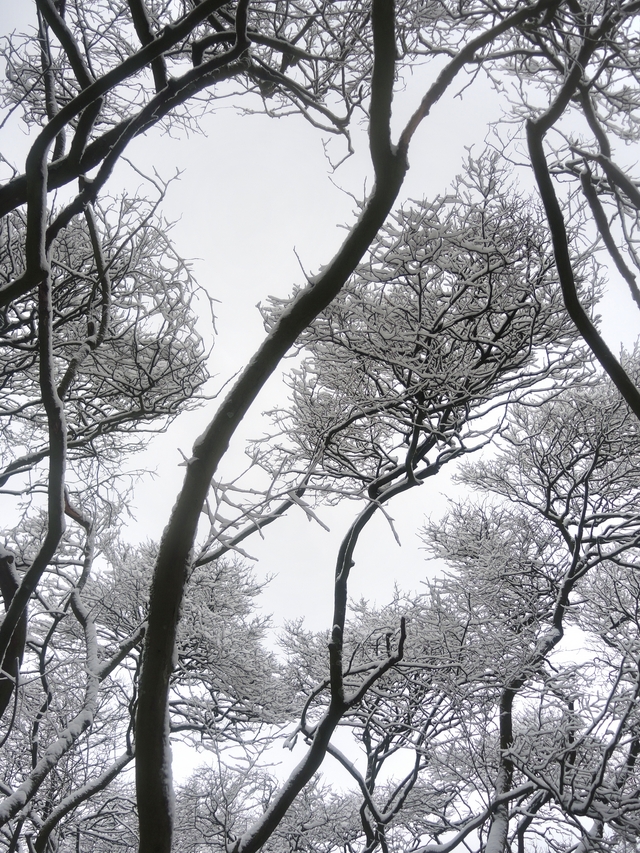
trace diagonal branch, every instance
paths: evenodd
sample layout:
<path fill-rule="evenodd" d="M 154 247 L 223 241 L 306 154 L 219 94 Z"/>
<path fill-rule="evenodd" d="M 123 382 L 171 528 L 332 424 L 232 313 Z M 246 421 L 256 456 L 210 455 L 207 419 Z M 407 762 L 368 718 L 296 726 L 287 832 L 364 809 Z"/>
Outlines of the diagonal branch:
<path fill-rule="evenodd" d="M 543 145 L 545 123 L 530 120 L 527 124 L 527 138 L 532 166 L 549 224 L 558 274 L 566 308 L 577 329 L 636 416 L 640 419 L 640 393 L 632 380 L 606 344 L 580 302 L 573 273 L 564 219 L 549 171 Z"/>

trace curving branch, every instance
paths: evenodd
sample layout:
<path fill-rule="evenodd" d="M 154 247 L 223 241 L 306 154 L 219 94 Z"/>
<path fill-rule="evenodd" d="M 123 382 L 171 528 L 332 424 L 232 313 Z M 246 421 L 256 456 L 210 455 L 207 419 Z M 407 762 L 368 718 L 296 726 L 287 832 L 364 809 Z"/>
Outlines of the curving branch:
<path fill-rule="evenodd" d="M 128 3 L 135 29 L 142 45 L 145 46 L 152 43 L 154 38 L 148 13 L 143 0 L 128 0 Z M 168 83 L 168 76 L 166 64 L 163 56 L 159 56 L 152 61 L 151 65 L 156 91 L 157 93 L 166 87 Z"/>
<path fill-rule="evenodd" d="M 25 649 L 27 626 L 27 614 L 25 608 L 20 617 L 3 658 L 0 658 L 0 719 L 2 718 L 11 700 L 12 695 L 17 686 L 19 673 Z M 19 577 L 14 567 L 15 560 L 13 555 L 0 544 L 0 590 L 6 611 L 9 606 L 19 586 Z"/>
<path fill-rule="evenodd" d="M 66 429 L 64 410 L 56 388 L 53 358 L 53 313 L 49 264 L 41 244 L 36 247 L 41 278 L 39 289 L 39 374 L 41 395 L 47 418 L 49 437 L 48 517 L 46 536 L 35 558 L 23 577 L 11 600 L 0 628 L 0 660 L 4 660 L 14 634 L 43 573 L 56 551 L 65 529 L 64 509 L 65 505 Z M 44 205 L 38 200 L 34 203 L 42 219 L 44 219 Z M 43 227 L 36 229 L 44 239 Z"/>
<path fill-rule="evenodd" d="M 120 65 L 89 85 L 60 110 L 38 135 L 31 149 L 25 174 L 11 180 L 0 189 L 0 217 L 29 199 L 29 184 L 34 182 L 28 168 L 41 170 L 47 153 L 58 134 L 75 118 L 80 115 L 115 87 L 139 72 L 155 59 L 161 56 L 187 36 L 214 11 L 224 4 L 223 0 L 204 0 L 180 20 L 168 27 L 149 44 L 123 61 Z M 91 160 L 85 157 L 81 164 L 69 161 L 69 156 L 55 165 L 52 172 L 64 176 L 61 183 L 49 182 L 49 173 L 45 170 L 41 177 L 44 188 L 52 189 L 70 182 L 91 168 Z M 97 160 L 93 160 L 93 166 L 97 165 L 111 149 L 131 121 L 127 119 L 94 143 L 93 151 L 100 150 Z"/>
<path fill-rule="evenodd" d="M 394 154 L 387 170 L 378 176 L 374 189 L 359 219 L 333 260 L 297 297 L 281 317 L 238 379 L 206 431 L 195 444 L 181 491 L 161 543 L 151 589 L 149 619 L 141 676 L 136 728 L 136 780 L 140 818 L 140 853 L 171 850 L 172 802 L 167 706 L 173 651 L 180 608 L 188 575 L 198 522 L 213 476 L 233 434 L 266 381 L 300 333 L 339 291 L 374 238 L 392 206 L 403 180 L 407 167 L 405 155 Z M 333 715 L 318 729 L 311 751 L 313 758 L 294 774 L 296 793 L 311 777 L 324 756 L 326 743 L 337 722 Z M 286 810 L 283 800 L 282 808 L 273 811 L 269 826 L 275 827 Z M 376 79 L 386 84 L 390 71 L 378 71 Z M 376 56 L 373 65 L 390 62 L 390 56 Z M 246 840 L 246 853 L 250 853 L 257 841 Z M 385 103 L 388 99 L 388 92 L 384 85 L 380 97 Z M 375 102 L 380 96 L 374 87 L 371 98 Z M 386 5 L 389 0 L 376 0 Z"/>
<path fill-rule="evenodd" d="M 93 83 L 94 79 L 78 46 L 73 36 L 52 0 L 37 0 L 37 6 L 40 13 L 62 46 L 71 67 L 81 88 L 85 89 Z"/>
<path fill-rule="evenodd" d="M 50 773 L 83 733 L 92 724 L 97 706 L 99 681 L 98 672 L 97 640 L 94 622 L 75 590 L 71 597 L 71 606 L 85 633 L 87 680 L 84 700 L 81 709 L 61 732 L 58 737 L 44 752 L 42 757 L 18 788 L 0 804 L 0 827 L 4 825 L 22 809 L 32 798 Z"/>
<path fill-rule="evenodd" d="M 636 416 L 640 419 L 640 393 L 632 380 L 606 344 L 582 305 L 577 290 L 569 250 L 568 239 L 563 215 L 548 168 L 543 143 L 544 137 L 550 124 L 546 118 L 542 120 L 528 120 L 527 125 L 527 139 L 532 166 L 549 224 L 560 283 L 567 311 L 585 341 L 599 362 L 610 377 Z"/>
<path fill-rule="evenodd" d="M 58 386 L 57 391 L 59 398 L 63 401 L 74 380 L 82 363 L 90 353 L 96 351 L 103 342 L 107 331 L 110 318 L 111 296 L 112 287 L 98 232 L 95 213 L 91 205 L 86 205 L 85 210 L 85 217 L 89 232 L 94 255 L 100 288 L 100 321 L 97 329 L 94 319 L 88 320 L 87 337 L 70 361 L 66 371 Z"/>
<path fill-rule="evenodd" d="M 134 758 L 133 752 L 126 752 L 120 756 L 102 773 L 68 795 L 54 807 L 40 827 L 33 846 L 35 853 L 44 853 L 51 834 L 55 828 L 66 815 L 87 800 L 107 787 Z"/>
<path fill-rule="evenodd" d="M 373 18 L 375 47 L 371 112 L 376 131 L 370 137 L 371 154 L 377 165 L 375 186 L 358 219 L 335 257 L 285 309 L 230 391 L 209 426 L 195 444 L 180 494 L 161 541 L 151 588 L 149 619 L 141 676 L 136 728 L 136 776 L 141 834 L 140 853 L 170 850 L 172 826 L 172 792 L 167 702 L 177 624 L 190 567 L 198 522 L 214 475 L 234 433 L 263 386 L 297 337 L 340 291 L 376 235 L 390 211 L 407 171 L 406 155 L 412 133 L 427 112 L 413 117 L 396 150 L 388 144 L 389 131 L 380 126 L 390 111 L 390 86 L 396 54 L 390 51 L 391 35 L 374 28 L 387 28 L 392 18 L 387 0 L 375 0 Z M 332 663 L 334 685 L 332 707 L 317 729 L 308 755 L 297 768 L 264 818 L 238 842 L 237 853 L 253 853 L 279 823 L 286 809 L 322 762 L 329 739 L 345 707 L 340 693 L 339 649 L 336 645 Z M 537 14 L 548 5 L 547 1 L 524 9 L 516 17 L 487 32 L 485 43 L 514 24 Z M 444 83 L 441 75 L 427 97 L 427 103 L 435 103 L 464 64 L 455 60 Z M 340 609 L 338 605 L 334 629 L 340 631 Z M 336 603 L 342 596 L 342 590 L 336 591 Z M 375 512 L 376 502 L 366 512 Z"/>

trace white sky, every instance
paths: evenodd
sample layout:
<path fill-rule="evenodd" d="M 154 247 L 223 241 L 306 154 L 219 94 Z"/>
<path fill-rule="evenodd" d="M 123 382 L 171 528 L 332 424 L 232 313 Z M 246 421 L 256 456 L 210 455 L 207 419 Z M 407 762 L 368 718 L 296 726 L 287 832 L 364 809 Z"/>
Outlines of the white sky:
<path fill-rule="evenodd" d="M 201 258 L 193 263 L 197 279 L 219 303 L 215 307 L 218 334 L 212 358 L 212 371 L 224 381 L 241 367 L 265 334 L 256 304 L 271 295 L 287 296 L 293 284 L 304 281 L 298 258 L 308 274 L 329 260 L 345 236 L 341 224 L 354 222 L 354 202 L 347 192 L 362 197 L 365 184 L 371 185 L 366 135 L 355 133 L 356 153 L 330 179 L 320 133 L 298 117 L 275 121 L 264 116 L 240 116 L 224 108 L 206 119 L 206 136 L 182 140 L 138 140 L 128 155 L 139 164 L 136 148 L 144 152 L 145 169 L 152 164 L 166 179 L 179 167 L 185 172 L 170 188 L 165 207 L 167 218 L 181 217 L 171 234 L 184 258 Z M 355 503 L 343 508 L 319 512 L 332 534 L 306 519 L 300 509 L 265 530 L 263 542 L 256 534 L 242 546 L 258 559 L 257 576 L 273 576 L 262 605 L 278 621 L 304 616 L 307 628 L 327 628 L 332 604 L 332 578 L 339 541 L 354 517 Z M 358 550 L 350 587 L 351 595 L 385 603 L 392 596 L 395 581 L 404 589 L 416 588 L 427 571 L 415 533 L 425 513 L 443 506 L 441 490 L 446 489 L 444 473 L 390 505 L 403 546 L 399 549 L 387 522 L 381 517 L 369 526 Z M 429 197 L 445 190 L 459 170 L 469 144 L 482 151 L 488 100 L 471 93 L 438 106 L 415 140 L 410 157 L 411 169 L 400 199 Z M 214 411 L 215 403 L 183 418 L 170 433 L 153 442 L 163 461 L 157 480 L 138 490 L 135 535 L 158 537 L 182 476 L 176 441 L 188 457 L 191 443 Z M 224 471 L 236 473 L 243 467 L 242 436 L 256 437 L 263 429 L 250 417 L 232 443 L 233 466 L 224 463 Z M 397 98 L 397 111 L 403 121 L 416 106 L 430 79 L 414 77 L 412 91 Z M 276 375 L 258 399 L 254 416 L 286 397 L 280 375 Z"/>
<path fill-rule="evenodd" d="M 155 131 L 133 142 L 125 154 L 146 175 L 156 171 L 165 181 L 181 171 L 180 180 L 172 182 L 161 213 L 176 224 L 171 234 L 177 250 L 185 259 L 192 259 L 197 280 L 215 300 L 217 336 L 210 367 L 216 390 L 239 370 L 265 334 L 256 304 L 272 295 L 287 297 L 293 285 L 305 281 L 300 262 L 309 274 L 328 262 L 345 236 L 344 225 L 354 222 L 354 197 L 363 198 L 372 182 L 365 127 L 353 128 L 355 152 L 333 176 L 323 146 L 323 134 L 299 117 L 274 120 L 262 115 L 241 116 L 223 100 L 218 111 L 202 120 L 203 134 L 177 138 Z M 263 607 L 279 625 L 285 619 L 304 617 L 308 628 L 321 629 L 329 625 L 332 602 L 332 578 L 338 543 L 355 515 L 356 505 L 321 512 L 331 530 L 331 535 L 296 511 L 244 545 L 257 560 L 257 577 L 273 576 L 264 596 Z M 443 504 L 440 493 L 446 486 L 442 475 L 388 507 L 404 546 L 399 549 L 387 522 L 380 516 L 363 535 L 351 584 L 351 595 L 383 603 L 390 599 L 395 581 L 404 589 L 416 588 L 426 571 L 415 532 L 427 510 Z M 410 156 L 411 168 L 399 201 L 441 193 L 460 169 L 468 145 L 482 150 L 491 91 L 485 86 L 481 98 L 474 89 L 460 99 L 449 98 L 436 106 L 416 136 Z M 144 460 L 131 456 L 130 466 L 155 468 L 158 477 L 139 484 L 134 497 L 135 522 L 130 522 L 126 536 L 134 541 L 160 537 L 184 474 L 180 449 L 189 457 L 191 445 L 215 411 L 214 401 L 180 418 L 168 433 L 153 440 Z M 243 438 L 260 435 L 259 413 L 286 397 L 280 374 L 271 380 L 235 440 L 223 469 L 232 476 L 244 467 Z M 411 76 L 393 104 L 396 137 L 436 72 Z M 25 126 L 11 120 L 0 137 L 1 152 L 22 171 L 28 147 Z M 33 3 L 0 0 L 0 32 L 23 31 L 33 20 Z M 145 183 L 127 164 L 120 164 L 105 191 L 109 193 L 134 192 Z M 332 156 L 340 160 L 345 150 L 342 140 L 330 140 Z"/>
<path fill-rule="evenodd" d="M 264 334 L 256 304 L 271 295 L 287 297 L 293 284 L 304 282 L 299 262 L 310 274 L 329 261 L 345 235 L 341 225 L 354 222 L 352 194 L 361 199 L 372 182 L 364 127 L 354 128 L 355 154 L 331 176 L 321 133 L 297 116 L 278 120 L 259 115 L 240 116 L 223 100 L 220 109 L 202 121 L 203 134 L 174 138 L 156 131 L 132 143 L 126 156 L 147 174 L 156 170 L 164 180 L 181 170 L 180 180 L 172 183 L 161 213 L 176 224 L 171 234 L 180 255 L 192 260 L 196 278 L 215 300 L 218 334 L 210 365 L 216 390 L 241 368 Z M 331 612 L 333 567 L 338 544 L 354 515 L 356 505 L 320 513 L 331 529 L 330 534 L 295 511 L 243 545 L 256 558 L 257 576 L 274 576 L 263 598 L 264 611 L 273 613 L 275 622 L 304 616 L 308 628 L 327 628 Z M 500 100 L 481 78 L 457 98 L 455 89 L 435 107 L 415 136 L 410 153 L 411 167 L 398 202 L 445 192 L 472 145 L 476 155 L 483 150 L 489 124 L 500 117 Z M 381 516 L 371 524 L 360 542 L 350 586 L 352 597 L 364 596 L 381 604 L 390 599 L 396 581 L 403 589 L 418 588 L 427 570 L 416 534 L 425 512 L 438 512 L 444 507 L 443 492 L 451 490 L 444 473 L 389 505 L 403 547 L 398 547 L 387 522 Z M 135 541 L 160 537 L 183 476 L 181 449 L 189 457 L 192 443 L 216 410 L 214 401 L 180 418 L 168 433 L 153 440 L 142 464 L 157 469 L 157 478 L 140 484 L 134 498 L 136 522 L 130 524 L 128 535 Z M 286 397 L 280 373 L 271 380 L 234 441 L 223 470 L 232 476 L 244 467 L 243 439 L 261 434 L 258 414 Z M 393 101 L 395 138 L 437 72 L 432 66 L 409 75 Z M 621 337 L 621 317 L 632 317 L 624 288 L 608 300 L 604 330 L 617 351 Z M 0 28 L 6 32 L 25 26 L 32 3 L 0 0 Z M 2 152 L 22 168 L 27 149 L 24 133 L 14 125 L 2 141 Z M 124 187 L 133 193 L 143 182 L 128 166 L 121 164 L 106 191 L 116 193 Z M 340 141 L 331 142 L 334 159 L 340 159 Z M 141 460 L 133 456 L 131 465 L 141 466 Z"/>
<path fill-rule="evenodd" d="M 180 180 L 171 185 L 164 210 L 169 219 L 180 217 L 172 234 L 181 255 L 193 259 L 196 278 L 217 301 L 217 337 L 210 370 L 224 381 L 240 369 L 265 334 L 256 305 L 270 295 L 287 296 L 293 284 L 304 282 L 298 258 L 308 274 L 329 260 L 345 236 L 340 224 L 353 222 L 354 203 L 348 192 L 360 197 L 371 181 L 366 135 L 360 130 L 354 134 L 356 153 L 330 178 L 320 133 L 299 117 L 275 120 L 262 116 L 239 116 L 225 106 L 205 121 L 206 136 L 177 140 L 167 138 L 138 140 L 128 153 L 132 160 L 154 166 L 166 179 L 178 168 L 184 169 Z M 273 576 L 262 601 L 265 612 L 273 613 L 276 622 L 304 616 L 307 628 L 320 629 L 329 626 L 332 598 L 332 578 L 338 544 L 354 516 L 355 504 L 319 513 L 331 529 L 331 535 L 296 511 L 265 530 L 263 541 L 256 534 L 242 545 L 257 561 L 258 577 Z M 470 145 L 476 154 L 483 150 L 489 122 L 500 117 L 500 105 L 493 91 L 480 79 L 459 98 L 453 93 L 437 105 L 417 133 L 410 154 L 411 167 L 398 202 L 443 193 L 460 169 Z M 444 473 L 396 500 L 387 509 L 395 521 L 403 548 L 398 547 L 387 522 L 381 517 L 370 524 L 359 545 L 350 582 L 350 595 L 384 603 L 390 599 L 395 582 L 403 589 L 417 588 L 427 571 L 416 532 L 426 512 L 440 512 L 444 506 L 443 492 L 452 490 Z M 181 419 L 174 429 L 154 442 L 154 449 L 162 460 L 157 480 L 138 489 L 135 537 L 159 537 L 183 474 L 176 442 L 188 457 L 191 444 L 215 410 L 215 402 Z M 235 474 L 243 468 L 243 437 L 255 437 L 262 431 L 255 417 L 285 395 L 280 373 L 273 377 L 233 442 L 230 456 L 222 469 Z M 419 102 L 434 73 L 415 74 L 394 102 L 395 134 Z M 612 346 L 618 349 L 621 330 L 617 305 L 610 299 L 604 326 Z M 624 287 L 614 297 L 631 304 Z"/>
<path fill-rule="evenodd" d="M 162 213 L 177 222 L 171 236 L 183 258 L 192 259 L 197 280 L 215 298 L 218 335 L 210 366 L 218 387 L 240 369 L 263 336 L 262 320 L 255 306 L 270 295 L 287 296 L 293 284 L 304 281 L 296 255 L 310 274 L 329 260 L 345 235 L 339 225 L 353 223 L 354 203 L 348 192 L 361 198 L 372 180 L 364 131 L 354 131 L 355 154 L 330 178 L 320 133 L 299 118 L 275 120 L 260 116 L 239 116 L 223 102 L 223 107 L 203 121 L 204 135 L 177 139 L 155 132 L 132 143 L 126 155 L 145 172 L 156 170 L 165 180 L 181 169 L 181 179 L 171 184 Z M 306 520 L 297 510 L 242 545 L 256 560 L 257 577 L 273 576 L 261 602 L 265 612 L 273 613 L 275 624 L 303 616 L 308 629 L 326 629 L 330 625 L 335 557 L 340 540 L 354 516 L 356 505 L 319 512 L 332 533 Z M 358 547 L 349 593 L 383 604 L 391 598 L 394 582 L 404 589 L 418 589 L 427 569 L 416 533 L 426 512 L 439 513 L 445 505 L 443 493 L 451 490 L 445 474 L 402 496 L 388 507 L 402 542 L 400 549 L 382 515 L 368 527 Z M 459 171 L 469 145 L 481 152 L 489 122 L 499 118 L 500 108 L 494 93 L 480 79 L 458 99 L 450 95 L 437 105 L 417 133 L 410 152 L 411 167 L 399 200 L 432 196 L 444 190 Z M 143 464 L 156 468 L 157 478 L 141 483 L 135 494 L 135 523 L 130 524 L 128 534 L 134 541 L 160 537 L 183 476 L 179 447 L 188 458 L 193 442 L 215 410 L 215 402 L 179 419 L 171 430 L 153 441 Z M 617 350 L 621 339 L 629 346 L 635 335 L 628 329 L 636 322 L 625 290 L 613 282 L 610 297 L 603 305 L 604 329 L 610 344 Z M 396 133 L 417 105 L 435 72 L 416 72 L 395 100 L 394 118 Z M 243 468 L 243 439 L 260 433 L 259 418 L 249 418 L 233 442 L 226 472 Z M 31 3 L 0 0 L 0 29 L 7 31 L 19 25 Z M 22 168 L 27 149 L 23 133 L 15 127 L 2 140 L 2 152 Z M 273 378 L 255 405 L 254 416 L 284 397 L 280 375 Z M 132 193 L 142 182 L 125 166 L 119 167 L 108 190 L 115 194 L 125 185 Z M 193 758 L 176 759 L 176 769 L 188 767 Z M 286 765 L 295 757 L 285 755 Z M 633 318 L 624 326 L 622 318 Z"/>

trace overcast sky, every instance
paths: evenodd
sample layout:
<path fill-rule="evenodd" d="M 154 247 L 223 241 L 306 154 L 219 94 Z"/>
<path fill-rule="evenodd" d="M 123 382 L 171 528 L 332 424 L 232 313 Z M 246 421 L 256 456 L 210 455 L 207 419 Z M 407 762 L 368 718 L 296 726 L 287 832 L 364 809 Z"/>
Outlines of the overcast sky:
<path fill-rule="evenodd" d="M 193 259 L 197 279 L 216 300 L 217 336 L 211 367 L 220 384 L 240 369 L 264 335 L 261 317 L 255 305 L 270 295 L 287 296 L 293 284 L 304 282 L 300 264 L 311 274 L 330 259 L 344 237 L 343 225 L 354 221 L 353 195 L 361 198 L 372 177 L 364 131 L 354 132 L 356 154 L 332 175 L 322 146 L 323 136 L 299 117 L 275 120 L 262 116 L 240 116 L 225 106 L 204 121 L 205 136 L 174 140 L 166 137 L 137 141 L 129 156 L 139 164 L 138 150 L 166 179 L 178 168 L 185 170 L 169 191 L 165 209 L 168 219 L 179 218 L 172 235 L 182 256 Z M 264 607 L 279 621 L 304 615 L 309 628 L 326 628 L 330 614 L 333 568 L 338 544 L 357 508 L 352 504 L 341 509 L 321 512 L 331 535 L 296 511 L 267 529 L 263 542 L 256 535 L 243 546 L 260 561 L 255 565 L 259 576 L 274 576 L 265 594 Z M 409 173 L 399 201 L 429 197 L 447 190 L 472 145 L 475 156 L 483 151 L 490 121 L 500 118 L 499 101 L 485 82 L 479 80 L 459 98 L 454 92 L 440 103 L 419 130 L 411 150 Z M 400 550 L 383 516 L 370 525 L 359 546 L 350 583 L 351 595 L 383 603 L 390 599 L 395 582 L 405 589 L 418 587 L 427 570 L 416 533 L 425 512 L 439 512 L 444 508 L 443 492 L 451 490 L 447 473 L 394 501 L 389 507 L 402 543 Z M 181 419 L 179 426 L 153 445 L 163 461 L 158 480 L 138 490 L 136 537 L 143 533 L 158 537 L 181 478 L 176 442 L 188 457 L 192 440 L 206 424 L 215 403 Z M 232 444 L 232 454 L 222 467 L 229 473 L 242 467 L 244 439 L 261 433 L 255 415 L 286 398 L 280 372 L 270 382 Z M 617 352 L 622 337 L 628 345 L 631 335 L 619 318 L 634 315 L 619 306 L 629 303 L 625 288 L 616 290 L 606 304 L 605 331 Z M 418 103 L 433 76 L 433 72 L 414 75 L 394 102 L 394 124 L 399 129 Z"/>
<path fill-rule="evenodd" d="M 341 226 L 354 222 L 354 197 L 363 198 L 372 179 L 364 129 L 354 128 L 355 154 L 332 174 L 323 146 L 323 135 L 299 117 L 275 120 L 262 116 L 241 116 L 225 101 L 219 110 L 202 121 L 202 135 L 171 137 L 156 130 L 131 144 L 126 156 L 150 175 L 155 169 L 165 181 L 181 171 L 180 179 L 171 184 L 162 213 L 175 224 L 172 234 L 177 251 L 192 263 L 197 280 L 216 301 L 217 337 L 211 361 L 212 391 L 219 388 L 245 364 L 265 333 L 256 305 L 272 295 L 285 297 L 305 279 L 299 263 L 310 274 L 329 261 L 345 235 Z M 331 529 L 329 533 L 296 511 L 268 528 L 263 539 L 255 536 L 242 545 L 256 559 L 256 577 L 272 577 L 261 604 L 277 625 L 302 616 L 308 629 L 326 629 L 330 626 L 334 567 L 338 545 L 358 509 L 354 503 L 338 509 L 320 510 L 320 516 Z M 383 604 L 391 598 L 395 582 L 404 590 L 419 589 L 422 579 L 436 568 L 426 566 L 417 533 L 424 514 L 441 512 L 451 489 L 447 473 L 400 497 L 388 507 L 403 546 L 398 547 L 387 521 L 381 515 L 367 529 L 358 548 L 350 583 L 350 594 Z M 483 150 L 490 122 L 500 118 L 499 100 L 481 78 L 459 98 L 453 89 L 421 126 L 412 144 L 409 173 L 399 202 L 443 193 L 459 170 L 470 146 L 476 156 Z M 181 449 L 188 458 L 191 446 L 216 409 L 214 401 L 180 418 L 167 434 L 156 437 L 142 463 L 156 470 L 157 477 L 140 483 L 133 498 L 136 521 L 129 524 L 128 536 L 134 541 L 160 537 L 183 476 Z M 635 314 L 625 290 L 615 281 L 603 305 L 604 331 L 614 349 L 633 343 Z M 230 475 L 243 467 L 243 442 L 263 429 L 258 413 L 286 399 L 280 372 L 270 382 L 235 439 L 223 470 Z M 396 134 L 418 103 L 436 71 L 432 66 L 409 77 L 393 104 Z M 22 171 L 28 148 L 23 128 L 10 122 L 0 136 L 2 153 Z M 0 23 L 5 32 L 24 26 L 31 0 L 0 0 Z M 123 162 L 116 171 L 107 192 L 136 191 L 144 182 Z M 333 142 L 331 152 L 339 159 L 339 145 Z M 191 767 L 188 756 L 176 769 Z"/>
<path fill-rule="evenodd" d="M 217 338 L 210 367 L 220 384 L 240 369 L 265 334 L 257 305 L 271 295 L 287 297 L 293 284 L 305 282 L 300 263 L 310 275 L 328 262 L 344 238 L 344 225 L 355 221 L 353 195 L 362 198 L 371 181 L 366 135 L 359 129 L 354 135 L 356 153 L 332 175 L 322 144 L 323 136 L 299 117 L 276 120 L 263 116 L 241 116 L 224 107 L 204 122 L 205 136 L 180 141 L 154 135 L 153 146 L 140 139 L 130 151 L 131 160 L 140 164 L 137 150 L 167 179 L 178 168 L 185 170 L 169 191 L 164 211 L 169 219 L 179 219 L 172 233 L 181 255 L 193 259 L 197 279 L 215 299 Z M 265 594 L 264 608 L 279 621 L 304 616 L 309 628 L 326 628 L 331 614 L 333 570 L 338 544 L 358 508 L 353 503 L 341 509 L 320 511 L 332 533 L 307 520 L 299 510 L 271 526 L 261 542 L 256 535 L 245 543 L 246 551 L 260 559 L 255 568 L 260 576 L 274 576 Z M 441 507 L 444 474 L 389 506 L 404 547 L 399 550 L 388 522 L 382 516 L 371 525 L 359 546 L 350 594 L 384 603 L 392 596 L 394 582 L 406 589 L 418 586 L 426 570 L 416 531 L 425 512 Z M 410 173 L 400 199 L 429 197 L 444 191 L 460 169 L 468 145 L 481 152 L 486 128 L 482 121 L 490 106 L 497 112 L 488 89 L 484 100 L 473 94 L 438 105 L 412 148 Z M 163 461 L 156 481 L 138 490 L 136 535 L 158 536 L 182 475 L 176 441 L 188 457 L 190 445 L 211 414 L 213 404 L 183 418 L 178 427 L 154 443 Z M 396 99 L 396 127 L 415 108 L 430 78 L 415 76 L 408 91 Z M 224 463 L 224 471 L 237 472 L 243 464 L 243 438 L 261 433 L 255 417 L 249 418 L 233 441 L 231 460 Z M 276 374 L 256 403 L 254 415 L 286 399 L 280 373 Z"/>
<path fill-rule="evenodd" d="M 178 253 L 192 261 L 196 278 L 216 301 L 217 340 L 211 360 L 212 390 L 217 390 L 243 365 L 265 334 L 256 304 L 271 295 L 286 297 L 295 283 L 304 283 L 304 271 L 312 274 L 331 258 L 345 235 L 341 226 L 354 222 L 354 196 L 361 199 L 372 182 L 365 129 L 354 127 L 355 153 L 333 175 L 323 147 L 323 134 L 298 117 L 275 120 L 262 115 L 242 116 L 224 100 L 217 111 L 202 121 L 202 135 L 172 136 L 155 131 L 131 144 L 126 156 L 149 175 L 156 171 L 165 181 L 180 172 L 180 179 L 171 184 L 162 213 L 175 224 L 172 234 Z M 338 544 L 357 508 L 352 504 L 343 509 L 321 512 L 332 533 L 307 521 L 299 510 L 267 529 L 263 542 L 257 536 L 246 543 L 246 551 L 259 558 L 255 568 L 259 577 L 274 576 L 265 594 L 264 607 L 277 621 L 304 616 L 310 629 L 327 627 L 331 610 L 333 568 Z M 436 106 L 415 137 L 410 156 L 411 167 L 399 201 L 429 197 L 446 190 L 471 146 L 476 156 L 483 150 L 490 122 L 500 118 L 499 99 L 481 78 L 457 97 L 455 89 Z M 353 597 L 364 596 L 381 604 L 390 599 L 395 581 L 403 588 L 418 588 L 427 570 L 416 534 L 424 513 L 441 511 L 449 484 L 443 475 L 398 499 L 389 507 L 403 545 L 399 549 L 387 522 L 381 517 L 369 527 L 358 550 L 350 588 Z M 192 443 L 215 411 L 215 402 L 182 417 L 170 431 L 154 440 L 143 464 L 156 469 L 158 478 L 141 483 L 134 498 L 136 522 L 129 525 L 131 539 L 159 538 L 183 476 L 181 449 L 188 458 Z M 286 399 L 280 372 L 270 382 L 234 441 L 223 471 L 236 474 L 243 465 L 243 440 L 262 431 L 258 413 Z M 438 70 L 431 65 L 407 78 L 393 105 L 396 137 Z M 625 290 L 614 290 L 604 308 L 604 330 L 616 351 L 622 338 L 629 345 L 632 333 L 622 325 L 621 317 L 631 317 Z M 27 147 L 23 130 L 13 122 L 4 129 L 2 151 L 22 170 Z M 0 0 L 1 25 L 6 32 L 23 27 L 31 1 Z M 115 173 L 107 192 L 136 191 L 144 181 L 123 162 Z M 333 140 L 329 146 L 335 160 L 341 157 L 340 141 Z"/>

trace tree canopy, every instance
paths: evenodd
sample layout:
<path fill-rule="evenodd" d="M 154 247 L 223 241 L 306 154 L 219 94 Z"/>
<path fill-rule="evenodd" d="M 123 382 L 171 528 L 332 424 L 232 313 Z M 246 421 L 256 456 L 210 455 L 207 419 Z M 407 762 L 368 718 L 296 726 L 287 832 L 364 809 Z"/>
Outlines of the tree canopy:
<path fill-rule="evenodd" d="M 638 476 L 640 392 L 637 351 L 616 356 L 599 331 L 598 301 L 611 280 L 620 280 L 638 305 L 640 179 L 631 164 L 640 129 L 638 11 L 637 0 L 536 0 L 443 2 L 214 0 L 34 0 L 30 27 L 4 37 L 0 133 L 23 128 L 21 161 L 0 157 L 0 496 L 9 507 L 0 548 L 0 839 L 9 853 L 106 850 L 350 853 L 481 851 L 622 851 L 636 848 L 640 831 Z M 114 177 L 135 139 L 157 128 L 182 138 L 187 161 L 190 135 L 223 105 L 270 118 L 303 117 L 320 137 L 338 139 L 347 157 L 362 157 L 354 130 L 365 126 L 372 181 L 336 254 L 286 298 L 263 295 L 264 340 L 215 400 L 209 392 L 212 301 L 172 239 L 165 178 L 131 164 L 141 186 L 118 188 Z M 244 541 L 300 508 L 310 520 L 342 501 L 351 520 L 326 569 L 334 576 L 334 608 L 324 632 L 310 632 L 301 621 L 284 626 L 276 646 L 270 622 L 257 609 L 263 582 L 243 556 Z M 399 591 L 387 607 L 349 600 L 360 535 L 398 496 L 430 482 L 445 468 L 459 485 L 444 514 L 425 520 L 422 534 L 427 557 L 447 566 L 420 591 Z M 440 166 L 414 137 L 442 96 L 473 86 L 480 77 L 494 88 L 503 109 L 481 152 L 471 151 L 452 186 L 429 198 L 407 199 L 402 188 L 412 157 Z M 196 404 L 211 417 L 184 464 L 184 481 L 159 543 L 129 544 L 119 520 L 134 485 L 136 451 Z M 282 372 L 288 399 L 272 406 L 267 434 L 247 443 L 247 474 L 220 468 L 229 446 L 268 380 Z M 398 131 L 392 109 L 408 74 L 424 83 L 422 96 Z M 208 757 L 186 782 L 173 786 L 172 743 Z M 284 742 L 300 757 L 288 776 L 272 769 L 273 748 Z M 333 761 L 351 786 L 339 789 L 317 771 Z"/>

